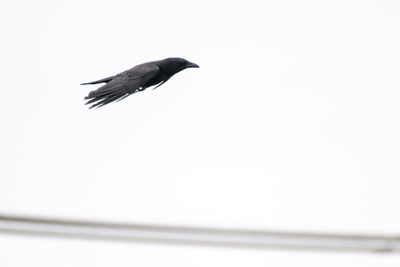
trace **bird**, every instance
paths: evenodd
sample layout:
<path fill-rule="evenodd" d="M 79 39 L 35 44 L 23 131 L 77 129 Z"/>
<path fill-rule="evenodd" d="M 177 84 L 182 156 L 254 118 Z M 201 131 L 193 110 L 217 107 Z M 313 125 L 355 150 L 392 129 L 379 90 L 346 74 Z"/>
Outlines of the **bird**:
<path fill-rule="evenodd" d="M 80 84 L 83 85 L 91 85 L 103 83 L 107 83 L 106 84 L 91 92 L 85 98 L 85 100 L 89 100 L 84 104 L 93 104 L 88 108 L 98 108 L 113 102 L 117 102 L 133 94 L 144 90 L 149 87 L 154 86 L 153 90 L 160 86 L 169 80 L 172 76 L 181 71 L 188 68 L 199 68 L 199 65 L 188 61 L 186 59 L 174 57 L 175 58 L 167 58 L 162 60 L 149 62 L 138 65 L 130 69 L 113 76 L 91 82 Z"/>

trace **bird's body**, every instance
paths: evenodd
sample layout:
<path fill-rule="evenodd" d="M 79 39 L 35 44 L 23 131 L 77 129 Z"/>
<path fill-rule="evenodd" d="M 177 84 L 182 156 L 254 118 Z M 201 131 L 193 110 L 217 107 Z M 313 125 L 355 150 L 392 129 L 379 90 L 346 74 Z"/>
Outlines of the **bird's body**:
<path fill-rule="evenodd" d="M 119 101 L 130 95 L 139 91 L 142 91 L 149 87 L 157 85 L 156 88 L 164 83 L 168 80 L 175 74 L 187 68 L 198 68 L 198 65 L 181 58 L 169 58 L 162 60 L 149 62 L 141 64 L 119 74 L 92 82 L 82 84 L 82 85 L 104 83 L 106 84 L 94 91 L 90 92 L 84 99 L 90 100 L 85 104 L 94 104 L 89 108 L 99 107 L 115 101 Z"/>

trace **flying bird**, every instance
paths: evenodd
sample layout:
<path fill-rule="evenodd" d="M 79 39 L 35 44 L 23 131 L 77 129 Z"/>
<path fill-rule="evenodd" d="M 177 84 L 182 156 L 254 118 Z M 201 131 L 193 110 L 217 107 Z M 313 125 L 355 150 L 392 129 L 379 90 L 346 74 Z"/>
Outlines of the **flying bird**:
<path fill-rule="evenodd" d="M 147 87 L 156 86 L 154 89 L 158 87 L 170 79 L 175 74 L 187 68 L 200 68 L 197 64 L 188 61 L 182 58 L 168 58 L 163 60 L 144 63 L 116 75 L 95 81 L 81 84 L 82 85 L 89 85 L 103 83 L 107 83 L 94 91 L 92 91 L 84 98 L 88 101 L 84 104 L 92 104 L 90 108 L 103 106 L 112 102 L 119 101 L 134 93 L 145 90 Z"/>

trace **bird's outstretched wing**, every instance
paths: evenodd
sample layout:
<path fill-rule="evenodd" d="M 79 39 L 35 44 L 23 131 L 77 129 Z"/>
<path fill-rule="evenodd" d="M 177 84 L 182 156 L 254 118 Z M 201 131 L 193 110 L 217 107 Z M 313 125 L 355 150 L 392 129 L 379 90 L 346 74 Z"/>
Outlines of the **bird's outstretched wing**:
<path fill-rule="evenodd" d="M 94 91 L 90 92 L 88 96 L 85 97 L 85 99 L 90 100 L 84 104 L 90 104 L 95 103 L 89 107 L 91 108 L 96 107 L 100 107 L 109 103 L 120 100 L 136 92 L 141 88 L 147 87 L 146 84 L 158 74 L 160 69 L 156 64 L 152 63 L 144 63 L 146 64 L 139 65 L 131 69 L 121 73 L 117 75 L 110 81 L 105 85 Z"/>

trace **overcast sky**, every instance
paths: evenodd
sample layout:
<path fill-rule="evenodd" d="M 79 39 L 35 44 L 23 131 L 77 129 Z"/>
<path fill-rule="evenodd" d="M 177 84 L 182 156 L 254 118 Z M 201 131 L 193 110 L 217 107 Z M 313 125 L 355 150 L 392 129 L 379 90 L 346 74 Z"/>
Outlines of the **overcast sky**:
<path fill-rule="evenodd" d="M 1 0 L 0 5 L 0 67 L 2 92 L 0 110 L 1 133 L 0 146 L 0 212 L 159 224 L 169 224 L 275 230 L 297 230 L 370 233 L 398 233 L 400 222 L 399 204 L 400 154 L 400 48 L 400 3 L 396 1 L 310 1 L 39 1 L 21 1 Z M 141 245 L 110 244 L 0 236 L 1 266 L 55 266 L 81 266 L 266 266 L 290 266 L 303 262 L 305 266 L 353 266 L 399 266 L 400 258 L 372 256 L 207 249 Z M 114 75 L 141 63 L 167 57 L 183 57 L 200 65 L 200 69 L 188 69 L 178 74 L 155 91 L 145 91 L 99 109 L 88 110 L 82 99 L 97 86 L 82 86 L 78 84 Z"/>

